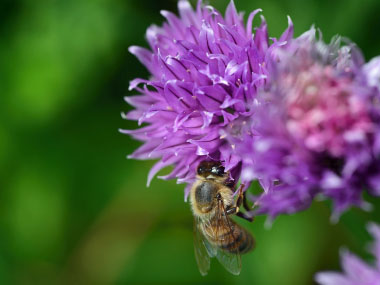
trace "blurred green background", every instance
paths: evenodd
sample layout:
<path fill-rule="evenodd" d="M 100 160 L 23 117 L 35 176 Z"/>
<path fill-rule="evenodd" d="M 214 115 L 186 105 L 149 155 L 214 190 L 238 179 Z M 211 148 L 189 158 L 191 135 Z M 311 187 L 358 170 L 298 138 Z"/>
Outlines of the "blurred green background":
<path fill-rule="evenodd" d="M 140 144 L 117 132 L 119 128 L 135 129 L 136 123 L 121 120 L 120 113 L 130 108 L 123 100 L 123 96 L 133 94 L 128 92 L 128 82 L 136 77 L 147 77 L 148 73 L 126 49 L 131 45 L 147 46 L 144 40 L 145 29 L 152 23 L 160 24 L 163 20 L 158 12 L 162 9 L 176 11 L 176 1 L 89 0 L 41 1 L 19 0 L 7 0 L 0 3 L 0 249 L 0 284 L 206 284 L 312 284 L 315 271 L 340 268 L 338 250 L 343 244 L 370 261 L 371 257 L 364 249 L 370 238 L 364 227 L 368 220 L 380 221 L 380 202 L 368 197 L 377 209 L 370 213 L 354 209 L 345 214 L 337 225 L 329 224 L 330 204 L 318 201 L 308 210 L 296 215 L 279 217 L 269 230 L 264 228 L 265 217 L 259 217 L 252 225 L 241 222 L 253 232 L 257 240 L 257 249 L 253 253 L 243 257 L 243 270 L 239 277 L 231 276 L 214 260 L 208 277 L 200 277 L 193 254 L 192 217 L 188 203 L 183 202 L 183 185 L 155 179 L 148 190 L 145 185 L 147 173 L 153 162 L 126 160 L 126 156 Z M 236 0 L 237 8 L 248 12 L 259 7 L 263 9 L 269 25 L 271 36 L 278 36 L 287 26 L 286 14 L 294 20 L 296 36 L 314 24 L 322 30 L 327 41 L 336 33 L 347 36 L 359 45 L 368 59 L 380 53 L 379 20 L 380 4 L 378 0 L 305 1 L 301 0 Z M 223 11 L 229 2 L 225 0 L 209 2 Z"/>

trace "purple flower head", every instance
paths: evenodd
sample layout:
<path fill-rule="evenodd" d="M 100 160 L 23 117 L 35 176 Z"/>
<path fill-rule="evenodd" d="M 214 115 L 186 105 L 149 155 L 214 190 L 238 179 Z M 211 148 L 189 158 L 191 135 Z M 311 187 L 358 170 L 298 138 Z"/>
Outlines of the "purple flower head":
<path fill-rule="evenodd" d="M 321 285 L 380 285 L 380 227 L 377 225 L 372 223 L 368 225 L 368 231 L 372 234 L 375 241 L 372 247 L 371 251 L 376 259 L 376 264 L 373 266 L 367 264 L 353 254 L 345 250 L 341 252 L 341 260 L 343 269 L 343 273 L 333 272 L 323 272 L 316 274 L 315 278 L 317 282 Z"/>
<path fill-rule="evenodd" d="M 146 37 L 151 50 L 134 46 L 129 49 L 147 68 L 151 74 L 151 79 L 135 79 L 130 84 L 130 90 L 136 90 L 140 95 L 125 97 L 125 100 L 136 108 L 127 114 L 123 114 L 124 118 L 137 121 L 142 127 L 136 130 L 120 130 L 131 135 L 144 144 L 128 157 L 138 159 L 159 159 L 149 173 L 148 184 L 159 170 L 169 165 L 174 165 L 173 171 L 161 179 L 172 179 L 177 178 L 179 183 L 193 183 L 198 163 L 203 160 L 216 160 L 221 161 L 226 170 L 231 172 L 232 179 L 238 179 L 242 163 L 241 156 L 236 153 L 235 146 L 226 139 L 226 129 L 251 117 L 257 90 L 266 82 L 268 75 L 267 62 L 274 47 L 282 45 L 292 37 L 293 27 L 289 19 L 289 27 L 279 39 L 269 43 L 266 23 L 263 17 L 260 26 L 252 34 L 252 22 L 259 9 L 252 12 L 248 17 L 247 24 L 243 24 L 243 14 L 238 14 L 233 2 L 229 4 L 224 17 L 211 6 L 206 6 L 199 1 L 195 12 L 188 2 L 182 0 L 178 2 L 179 17 L 167 11 L 160 12 L 167 19 L 162 27 L 152 26 L 147 29 Z M 189 188 L 184 192 L 187 197 Z"/>
<path fill-rule="evenodd" d="M 185 192 L 185 198 L 195 177 L 196 168 L 202 160 L 219 160 L 235 181 L 239 179 L 248 187 L 253 180 L 259 180 L 265 192 L 255 199 L 258 214 L 267 214 L 272 218 L 282 213 L 292 213 L 307 208 L 317 195 L 334 201 L 333 219 L 337 219 L 342 212 L 352 205 L 369 208 L 361 198 L 364 189 L 374 195 L 380 195 L 380 58 L 376 58 L 365 65 L 360 53 L 354 45 L 337 37 L 328 45 L 316 37 L 316 32 L 314 28 L 293 40 L 293 27 L 289 18 L 289 26 L 279 39 L 268 39 L 267 26 L 263 16 L 261 25 L 252 34 L 252 21 L 259 10 L 253 11 L 248 17 L 247 24 L 243 24 L 243 15 L 237 12 L 233 2 L 228 6 L 224 17 L 211 6 L 205 6 L 200 0 L 194 12 L 188 1 L 178 1 L 179 17 L 167 11 L 161 11 L 166 20 L 162 27 L 151 26 L 145 34 L 151 49 L 133 46 L 129 49 L 147 68 L 151 74 L 150 80 L 137 78 L 130 83 L 130 90 L 135 90 L 140 94 L 126 97 L 126 101 L 136 108 L 122 117 L 139 122 L 142 127 L 136 130 L 121 130 L 144 144 L 128 157 L 139 159 L 159 159 L 148 174 L 148 184 L 159 170 L 170 165 L 174 166 L 171 173 L 160 178 L 167 179 L 177 178 L 177 183 L 190 183 Z"/>
<path fill-rule="evenodd" d="M 307 208 L 317 195 L 332 199 L 334 203 L 333 221 L 337 219 L 342 212 L 352 205 L 368 209 L 368 205 L 361 200 L 362 191 L 366 189 L 372 194 L 379 195 L 379 133 L 379 61 L 364 65 L 360 52 L 351 43 L 341 46 L 343 41 L 337 36 L 328 46 L 315 36 L 316 32 L 314 27 L 303 35 L 272 51 L 272 61 L 268 63 L 268 82 L 264 89 L 258 96 L 247 130 L 256 135 L 249 136 L 247 131 L 241 141 L 236 147 L 243 158 L 251 167 L 245 169 L 247 175 L 265 182 L 265 193 L 255 200 L 259 208 L 257 213 L 266 213 L 272 218 L 282 213 L 292 213 Z M 231 142 L 235 139 L 230 134 Z"/>

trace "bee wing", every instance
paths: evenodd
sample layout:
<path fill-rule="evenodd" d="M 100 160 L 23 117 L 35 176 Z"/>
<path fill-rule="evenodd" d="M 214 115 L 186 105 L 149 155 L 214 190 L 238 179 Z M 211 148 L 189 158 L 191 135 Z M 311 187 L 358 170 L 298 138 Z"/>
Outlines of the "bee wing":
<path fill-rule="evenodd" d="M 241 271 L 242 264 L 241 263 L 241 257 L 239 253 L 230 253 L 219 249 L 217 253 L 216 257 L 226 270 L 235 275 L 239 275 Z"/>
<path fill-rule="evenodd" d="M 203 226 L 203 228 L 207 228 L 209 230 L 207 231 L 201 230 L 199 231 L 208 254 L 210 258 L 216 257 L 217 253 L 217 246 L 214 244 L 210 243 L 205 235 L 205 233 L 208 233 L 212 238 L 215 234 L 216 236 L 216 231 L 213 231 L 213 227 L 211 225 L 210 221 L 203 221 L 203 225 L 198 224 L 200 225 L 197 226 Z M 211 233 L 209 232 L 211 229 Z"/>
<path fill-rule="evenodd" d="M 203 236 L 204 235 L 200 232 L 199 225 L 196 218 L 194 218 L 194 248 L 196 261 L 200 272 L 202 276 L 208 275 L 207 274 L 210 268 L 210 256 L 209 249 L 208 249 L 210 246 Z"/>
<path fill-rule="evenodd" d="M 226 270 L 235 275 L 239 275 L 241 270 L 242 265 L 241 261 L 241 257 L 238 247 L 235 252 L 231 253 L 233 252 L 226 251 L 219 247 L 218 246 L 216 257 L 220 263 L 224 266 Z M 225 242 L 222 244 L 230 244 L 234 242 L 236 238 L 234 236 L 234 227 L 233 223 L 229 219 L 226 212 L 222 201 L 219 201 L 218 210 L 218 225 L 216 228 L 216 233 L 218 237 L 222 236 L 224 235 L 219 235 L 219 232 L 225 232 L 225 229 L 229 229 L 227 233 L 224 236 Z"/>

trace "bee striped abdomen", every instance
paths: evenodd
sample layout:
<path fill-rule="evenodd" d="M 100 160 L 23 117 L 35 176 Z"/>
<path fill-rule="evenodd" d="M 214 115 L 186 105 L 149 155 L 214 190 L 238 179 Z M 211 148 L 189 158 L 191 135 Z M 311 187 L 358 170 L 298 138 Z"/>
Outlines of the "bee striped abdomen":
<path fill-rule="evenodd" d="M 230 227 L 221 227 L 219 221 L 215 220 L 208 224 L 205 229 L 207 234 L 207 238 L 211 244 L 213 244 L 217 246 L 223 250 L 232 253 L 236 253 L 238 252 L 242 254 L 248 252 L 253 249 L 254 245 L 254 240 L 251 234 L 241 227 L 229 219 Z"/>

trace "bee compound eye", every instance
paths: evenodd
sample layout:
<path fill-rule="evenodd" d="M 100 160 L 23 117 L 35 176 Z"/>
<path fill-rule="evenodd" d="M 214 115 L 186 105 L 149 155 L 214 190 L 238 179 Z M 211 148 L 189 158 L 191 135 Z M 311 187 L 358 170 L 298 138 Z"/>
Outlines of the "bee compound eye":
<path fill-rule="evenodd" d="M 221 198 L 221 194 L 219 192 L 216 196 L 216 197 L 219 201 Z"/>
<path fill-rule="evenodd" d="M 219 168 L 218 166 L 217 174 L 221 176 L 223 175 L 225 171 L 224 167 L 220 166 Z"/>
<path fill-rule="evenodd" d="M 205 168 L 202 166 L 198 167 L 198 171 L 197 169 L 198 174 L 203 174 L 205 172 Z"/>
<path fill-rule="evenodd" d="M 212 173 L 218 176 L 223 176 L 225 172 L 223 171 L 225 170 L 223 166 L 219 166 L 217 167 L 213 167 L 212 169 Z"/>

